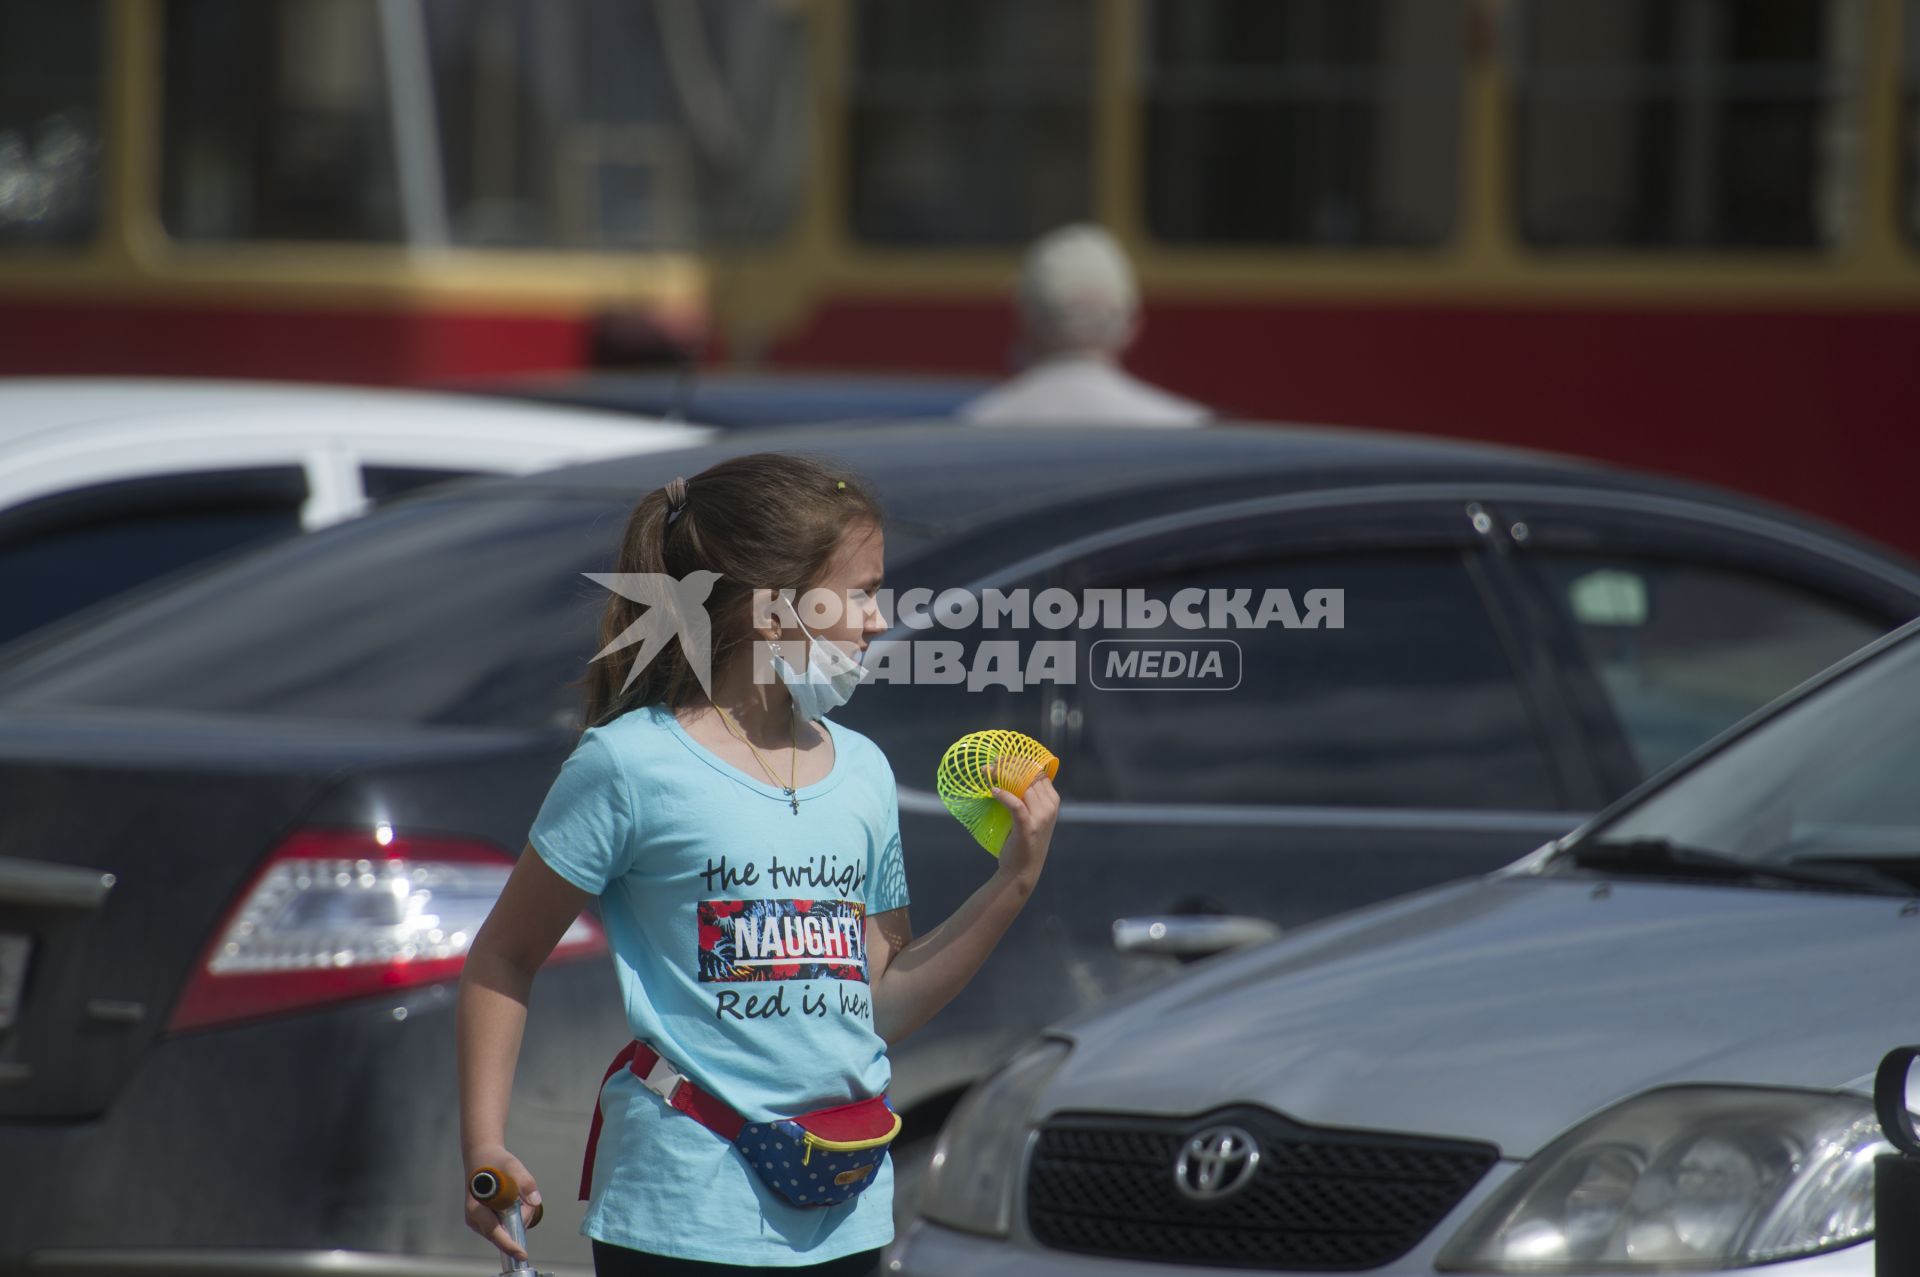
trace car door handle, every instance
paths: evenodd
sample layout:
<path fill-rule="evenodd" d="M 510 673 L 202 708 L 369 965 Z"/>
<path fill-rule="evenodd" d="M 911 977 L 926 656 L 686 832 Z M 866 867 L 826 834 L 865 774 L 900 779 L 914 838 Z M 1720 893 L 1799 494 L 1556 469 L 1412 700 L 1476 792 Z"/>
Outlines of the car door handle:
<path fill-rule="evenodd" d="M 1276 924 L 1264 918 L 1234 915 L 1156 915 L 1116 919 L 1112 925 L 1113 945 L 1118 952 L 1158 954 L 1180 957 L 1202 956 L 1277 938 L 1283 930 Z"/>

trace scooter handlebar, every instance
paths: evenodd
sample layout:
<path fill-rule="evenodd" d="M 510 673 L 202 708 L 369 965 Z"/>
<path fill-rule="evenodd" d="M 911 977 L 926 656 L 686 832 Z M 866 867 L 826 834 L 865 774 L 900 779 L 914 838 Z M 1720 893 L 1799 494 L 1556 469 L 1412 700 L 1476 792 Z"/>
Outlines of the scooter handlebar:
<path fill-rule="evenodd" d="M 469 1181 L 469 1191 L 477 1201 L 498 1213 L 503 1213 L 516 1208 L 519 1198 L 518 1185 L 510 1174 L 490 1166 L 482 1166 L 475 1171 Z M 527 1228 L 537 1226 L 542 1220 L 544 1208 L 543 1203 L 535 1203 L 531 1218 L 527 1222 Z"/>

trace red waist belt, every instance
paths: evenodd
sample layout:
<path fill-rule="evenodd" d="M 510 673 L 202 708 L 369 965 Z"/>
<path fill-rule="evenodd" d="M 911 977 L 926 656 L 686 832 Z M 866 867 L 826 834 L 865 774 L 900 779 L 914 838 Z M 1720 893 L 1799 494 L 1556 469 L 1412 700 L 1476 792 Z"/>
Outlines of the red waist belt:
<path fill-rule="evenodd" d="M 635 1041 L 627 1044 L 616 1056 L 603 1077 L 602 1088 L 622 1067 L 626 1067 L 650 1090 L 659 1095 L 672 1107 L 692 1117 L 729 1142 L 734 1141 L 747 1122 L 738 1112 L 677 1071 L 662 1057 L 644 1043 Z M 596 1149 L 603 1123 L 603 1115 L 597 1099 L 584 1159 L 579 1200 L 589 1200 Z"/>

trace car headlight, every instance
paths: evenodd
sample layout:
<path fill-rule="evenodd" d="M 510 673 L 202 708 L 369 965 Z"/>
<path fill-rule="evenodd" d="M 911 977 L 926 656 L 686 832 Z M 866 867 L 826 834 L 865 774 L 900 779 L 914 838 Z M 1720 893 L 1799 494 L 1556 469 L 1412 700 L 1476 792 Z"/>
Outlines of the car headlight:
<path fill-rule="evenodd" d="M 1028 1117 L 1042 1088 L 1069 1054 L 1069 1043 L 1046 1039 L 1027 1048 L 964 1096 L 942 1129 L 927 1172 L 919 1211 L 928 1218 L 956 1229 L 1003 1237 L 1010 1229 L 1013 1184 L 1029 1130 Z"/>
<path fill-rule="evenodd" d="M 1436 1265 L 1443 1271 L 1547 1274 L 1574 1271 L 1668 1271 L 1750 1265 L 1798 1257 L 1858 1243 L 1873 1233 L 1874 1157 L 1889 1149 L 1867 1098 L 1833 1093 L 1689 1086 L 1654 1091 L 1622 1103 L 1581 1124 L 1533 1158 L 1500 1189 L 1443 1251 Z"/>

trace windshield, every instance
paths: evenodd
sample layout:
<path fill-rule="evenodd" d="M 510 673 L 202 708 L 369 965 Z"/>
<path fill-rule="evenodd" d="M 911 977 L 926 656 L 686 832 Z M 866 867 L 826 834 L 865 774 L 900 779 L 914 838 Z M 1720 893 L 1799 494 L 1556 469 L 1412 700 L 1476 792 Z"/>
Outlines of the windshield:
<path fill-rule="evenodd" d="M 1572 850 L 1602 844 L 1659 844 L 1736 859 L 1756 866 L 1920 862 L 1920 784 L 1915 783 L 1916 764 L 1920 764 L 1920 633 L 1894 645 L 1721 750 L 1664 789 L 1583 837 Z"/>
<path fill-rule="evenodd" d="M 0 675 L 0 710 L 92 706 L 462 726 L 561 727 L 577 721 L 581 696 L 566 684 L 583 675 L 594 651 L 606 590 L 580 573 L 613 570 L 629 502 L 541 494 L 469 500 L 421 498 L 263 550 L 124 607 L 56 642 L 21 652 Z"/>

